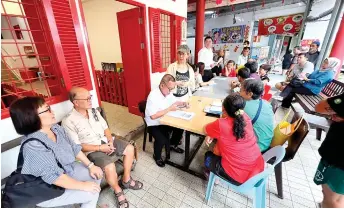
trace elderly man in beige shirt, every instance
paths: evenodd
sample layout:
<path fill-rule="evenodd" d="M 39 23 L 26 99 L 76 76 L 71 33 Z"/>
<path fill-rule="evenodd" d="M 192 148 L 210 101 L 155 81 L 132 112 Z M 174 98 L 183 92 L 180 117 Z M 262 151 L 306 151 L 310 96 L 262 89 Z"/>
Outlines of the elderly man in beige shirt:
<path fill-rule="evenodd" d="M 143 185 L 141 182 L 133 180 L 130 175 L 131 168 L 134 158 L 134 147 L 127 142 L 119 139 L 113 138 L 106 122 L 97 110 L 92 108 L 91 100 L 91 96 L 88 90 L 83 88 L 75 87 L 71 89 L 69 96 L 71 101 L 74 105 L 74 107 L 70 113 L 63 119 L 62 124 L 71 138 L 77 144 L 82 144 L 82 150 L 93 163 L 103 169 L 105 173 L 106 180 L 113 189 L 118 201 L 118 207 L 123 208 L 126 208 L 130 206 L 124 195 L 122 188 L 127 188 L 137 190 L 142 189 Z M 118 178 L 116 171 L 115 162 L 124 155 L 123 163 L 124 167 L 124 174 L 119 187 Z"/>

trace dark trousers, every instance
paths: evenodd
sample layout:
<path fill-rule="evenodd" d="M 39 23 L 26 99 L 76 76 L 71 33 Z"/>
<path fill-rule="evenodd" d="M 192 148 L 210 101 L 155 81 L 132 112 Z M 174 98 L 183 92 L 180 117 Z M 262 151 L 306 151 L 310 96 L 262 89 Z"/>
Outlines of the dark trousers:
<path fill-rule="evenodd" d="M 182 137 L 184 130 L 178 129 L 173 127 L 162 125 L 158 126 L 152 126 L 148 127 L 149 131 L 149 133 L 153 135 L 154 141 L 154 151 L 155 159 L 161 159 L 161 155 L 162 149 L 165 145 L 166 147 L 173 146 L 177 146 Z M 170 138 L 171 134 L 172 132 L 172 138 L 171 136 Z"/>
<path fill-rule="evenodd" d="M 211 69 L 212 73 L 215 73 L 218 77 L 219 75 L 220 74 L 222 70 L 220 66 L 216 66 Z"/>
<path fill-rule="evenodd" d="M 221 156 L 215 155 L 213 152 L 209 151 L 205 153 L 205 161 L 204 159 L 206 169 L 212 172 L 218 176 L 235 185 L 240 185 L 242 184 L 238 182 L 232 178 L 226 173 L 221 164 Z"/>
<path fill-rule="evenodd" d="M 300 87 L 292 87 L 289 85 L 281 92 L 280 97 L 281 95 L 284 99 L 283 98 L 281 107 L 289 108 L 291 105 L 291 103 L 296 93 L 300 94 L 309 95 L 314 95 L 314 93 L 310 90 L 309 89 L 302 86 Z"/>
<path fill-rule="evenodd" d="M 204 72 L 202 78 L 203 82 L 207 82 L 211 80 L 213 77 L 213 75 L 212 70 L 204 70 Z"/>

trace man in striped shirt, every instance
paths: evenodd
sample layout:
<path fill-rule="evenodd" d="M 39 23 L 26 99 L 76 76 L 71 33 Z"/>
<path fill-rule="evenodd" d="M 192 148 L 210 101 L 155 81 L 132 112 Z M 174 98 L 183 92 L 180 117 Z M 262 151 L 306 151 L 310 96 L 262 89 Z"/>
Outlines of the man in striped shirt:
<path fill-rule="evenodd" d="M 82 150 L 92 162 L 104 170 L 106 179 L 108 183 L 113 189 L 118 200 L 118 207 L 128 207 L 129 205 L 121 188 L 127 188 L 136 190 L 141 189 L 143 185 L 141 182 L 133 180 L 130 175 L 132 165 L 134 158 L 134 147 L 127 142 L 112 137 L 108 126 L 106 122 L 97 110 L 92 109 L 91 96 L 87 89 L 75 87 L 69 93 L 70 100 L 74 105 L 74 107 L 70 113 L 62 120 L 62 125 L 70 136 L 75 142 L 77 144 L 81 144 Z M 123 163 L 124 167 L 124 174 L 119 187 L 115 164 L 114 163 L 124 155 Z"/>

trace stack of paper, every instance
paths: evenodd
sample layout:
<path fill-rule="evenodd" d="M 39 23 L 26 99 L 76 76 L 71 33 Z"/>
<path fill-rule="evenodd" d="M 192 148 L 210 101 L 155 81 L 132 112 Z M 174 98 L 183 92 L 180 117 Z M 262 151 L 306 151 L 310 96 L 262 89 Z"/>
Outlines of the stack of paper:
<path fill-rule="evenodd" d="M 169 116 L 182 119 L 186 120 L 190 120 L 194 117 L 195 113 L 191 112 L 187 112 L 179 110 L 175 111 L 172 111 L 166 114 Z"/>

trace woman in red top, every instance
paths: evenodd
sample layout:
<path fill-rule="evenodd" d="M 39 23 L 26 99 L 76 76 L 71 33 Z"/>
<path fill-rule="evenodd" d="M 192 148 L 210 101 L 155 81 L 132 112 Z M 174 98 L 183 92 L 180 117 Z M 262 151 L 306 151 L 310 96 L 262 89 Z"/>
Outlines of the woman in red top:
<path fill-rule="evenodd" d="M 227 77 L 236 77 L 236 75 L 235 62 L 233 60 L 229 60 L 226 65 L 225 68 L 222 69 L 221 75 Z"/>
<path fill-rule="evenodd" d="M 234 94 L 226 97 L 226 98 L 223 102 L 223 117 L 205 126 L 205 131 L 207 135 L 206 141 L 209 145 L 215 137 L 217 140 L 217 147 L 219 150 L 221 156 L 215 155 L 213 152 L 209 151 L 205 154 L 205 168 L 236 185 L 239 185 L 243 183 L 253 176 L 263 171 L 264 169 L 264 160 L 257 144 L 257 140 L 253 130 L 252 122 L 243 110 L 245 106 L 245 101 L 240 95 Z"/>

